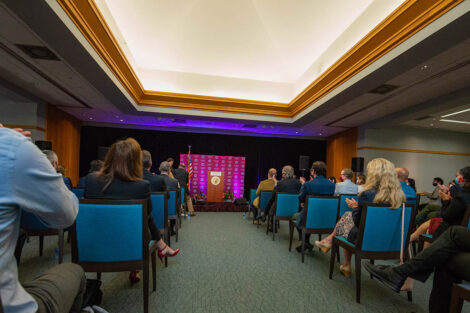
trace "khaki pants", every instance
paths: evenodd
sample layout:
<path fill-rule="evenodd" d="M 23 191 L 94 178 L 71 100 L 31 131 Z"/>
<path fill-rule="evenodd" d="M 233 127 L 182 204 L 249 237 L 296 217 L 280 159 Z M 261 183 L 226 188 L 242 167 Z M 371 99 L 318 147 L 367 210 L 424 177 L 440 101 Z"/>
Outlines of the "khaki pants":
<path fill-rule="evenodd" d="M 37 313 L 80 313 L 84 294 L 86 286 L 86 278 L 83 270 L 79 265 L 71 263 L 63 263 L 52 268 L 41 276 L 34 280 L 23 284 L 24 289 L 34 298 L 38 305 L 38 309 Z"/>
<path fill-rule="evenodd" d="M 187 203 L 187 209 L 190 214 L 194 213 L 194 210 L 191 197 L 189 195 L 185 195 L 186 205 Z"/>

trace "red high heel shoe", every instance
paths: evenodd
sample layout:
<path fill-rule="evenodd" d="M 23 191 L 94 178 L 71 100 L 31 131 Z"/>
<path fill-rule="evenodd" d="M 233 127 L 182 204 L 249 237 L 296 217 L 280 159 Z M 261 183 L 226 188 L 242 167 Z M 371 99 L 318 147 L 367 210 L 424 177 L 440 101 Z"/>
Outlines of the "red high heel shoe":
<path fill-rule="evenodd" d="M 138 282 L 140 281 L 139 273 L 140 272 L 136 270 L 129 272 L 129 280 L 131 284 L 132 285 L 133 285 Z"/>
<path fill-rule="evenodd" d="M 163 257 L 172 257 L 176 256 L 179 252 L 180 250 L 179 248 L 175 250 L 174 251 L 172 254 L 163 254 L 163 250 L 166 249 L 167 245 L 164 245 L 166 246 L 162 249 L 159 249 L 158 252 L 158 256 L 162 263 L 163 261 Z"/>

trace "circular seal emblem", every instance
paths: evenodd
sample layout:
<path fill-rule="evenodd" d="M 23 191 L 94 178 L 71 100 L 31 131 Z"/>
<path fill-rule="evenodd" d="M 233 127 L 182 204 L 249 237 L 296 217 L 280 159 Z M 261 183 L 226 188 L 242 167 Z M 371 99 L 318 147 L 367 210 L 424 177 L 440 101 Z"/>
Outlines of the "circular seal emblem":
<path fill-rule="evenodd" d="M 218 185 L 220 182 L 221 181 L 219 177 L 217 176 L 213 176 L 211 179 L 211 183 L 214 185 Z"/>

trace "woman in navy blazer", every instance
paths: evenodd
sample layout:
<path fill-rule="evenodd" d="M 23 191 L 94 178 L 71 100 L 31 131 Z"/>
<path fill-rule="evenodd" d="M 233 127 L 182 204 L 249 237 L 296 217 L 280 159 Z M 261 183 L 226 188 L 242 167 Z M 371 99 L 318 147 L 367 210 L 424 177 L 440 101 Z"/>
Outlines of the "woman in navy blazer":
<path fill-rule="evenodd" d="M 125 200 L 146 199 L 148 202 L 148 224 L 152 240 L 157 240 L 158 255 L 161 260 L 165 256 L 171 257 L 178 255 L 179 249 L 173 250 L 163 241 L 159 232 L 151 215 L 152 207 L 150 183 L 142 179 L 143 172 L 142 167 L 142 151 L 138 142 L 132 138 L 118 141 L 111 146 L 106 156 L 102 169 L 98 172 L 88 174 L 86 182 L 85 193 L 85 198 L 96 199 L 98 198 L 103 199 Z M 139 281 L 138 271 L 134 271 L 130 273 L 129 280 L 133 283 Z"/>
<path fill-rule="evenodd" d="M 369 203 L 387 204 L 395 209 L 400 207 L 406 200 L 405 196 L 402 189 L 396 173 L 394 164 L 387 160 L 382 158 L 378 158 L 370 161 L 367 166 L 367 181 L 363 190 L 359 195 L 358 201 L 351 199 L 345 199 L 352 211 L 346 212 L 338 222 L 333 233 L 323 240 L 314 242 L 325 254 L 330 250 L 332 241 L 334 236 L 341 236 L 346 237 L 348 241 L 355 243 L 361 219 L 362 209 Z M 345 262 L 340 267 L 340 272 L 348 278 L 351 272 L 350 267 L 351 255 L 348 251 L 344 250 Z"/>

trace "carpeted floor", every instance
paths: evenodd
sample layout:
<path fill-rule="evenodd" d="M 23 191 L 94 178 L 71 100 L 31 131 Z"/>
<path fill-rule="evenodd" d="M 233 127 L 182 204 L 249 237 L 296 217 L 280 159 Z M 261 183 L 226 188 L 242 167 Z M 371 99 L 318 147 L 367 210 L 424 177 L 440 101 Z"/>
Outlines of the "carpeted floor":
<path fill-rule="evenodd" d="M 157 268 L 157 291 L 150 294 L 150 312 L 297 312 L 427 312 L 427 301 L 431 286 L 430 279 L 425 285 L 416 281 L 413 296 L 413 304 L 408 302 L 405 294 L 396 294 L 363 273 L 361 305 L 355 302 L 355 278 L 347 279 L 340 274 L 336 264 L 333 280 L 328 280 L 329 255 L 323 255 L 317 251 L 307 256 L 304 265 L 300 261 L 300 254 L 295 251 L 288 253 L 288 228 L 286 222 L 281 222 L 281 228 L 275 240 L 265 234 L 266 227 L 257 227 L 248 220 L 244 220 L 241 213 L 203 212 L 188 220 L 184 220 L 179 242 L 175 243 L 172 236 L 172 247 L 182 250 L 176 258 L 170 259 L 168 269 L 160 263 Z M 111 312 L 143 312 L 142 283 L 130 287 L 127 279 L 128 273 L 103 273 L 103 288 L 104 296 L 101 306 Z M 33 238 L 25 246 L 19 271 L 21 281 L 33 278 L 55 264 L 54 251 L 56 244 L 56 237 L 49 237 L 45 240 L 44 257 L 38 257 L 38 238 Z M 65 261 L 70 262 L 70 246 L 66 245 Z M 463 312 L 470 312 L 470 305 L 465 303 Z M 88 273 L 88 277 L 94 278 L 96 274 Z M 294 246 L 299 244 L 295 241 Z"/>

